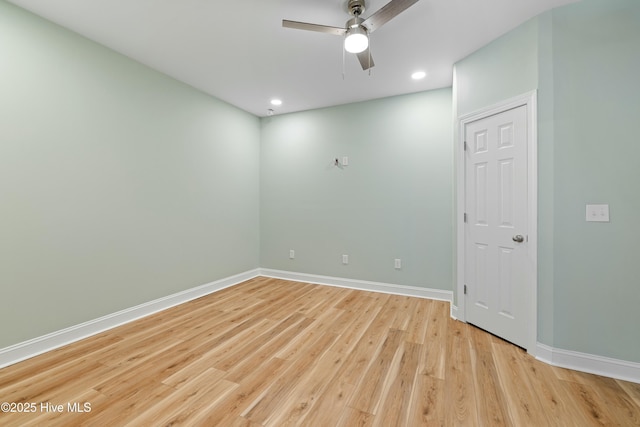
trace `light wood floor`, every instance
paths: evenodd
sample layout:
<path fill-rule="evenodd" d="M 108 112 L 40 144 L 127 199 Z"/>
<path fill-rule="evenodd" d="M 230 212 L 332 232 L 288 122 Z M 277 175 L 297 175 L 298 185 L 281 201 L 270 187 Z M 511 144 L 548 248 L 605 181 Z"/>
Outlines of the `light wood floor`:
<path fill-rule="evenodd" d="M 36 413 L 0 413 L 0 426 L 154 426 L 177 425 L 227 426 L 428 426 L 433 425 L 456 426 L 640 426 L 640 385 L 552 367 L 532 359 L 526 352 L 471 326 L 450 319 L 448 303 L 263 278 L 257 278 L 29 360 L 0 370 L 0 402 L 36 403 Z M 63 413 L 44 411 L 40 402 L 50 402 L 49 409 L 63 404 Z M 68 403 L 84 409 L 84 402 L 90 403 L 90 412 L 69 412 Z"/>

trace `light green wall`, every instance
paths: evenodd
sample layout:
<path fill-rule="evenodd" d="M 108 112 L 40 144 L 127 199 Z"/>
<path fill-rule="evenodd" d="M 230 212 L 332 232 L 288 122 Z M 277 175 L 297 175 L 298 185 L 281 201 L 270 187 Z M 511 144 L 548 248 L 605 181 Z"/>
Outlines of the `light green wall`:
<path fill-rule="evenodd" d="M 537 87 L 537 42 L 538 30 L 537 21 L 533 19 L 525 23 L 459 62 L 455 64 L 456 72 L 457 116 L 461 116 L 487 106 L 530 91 Z"/>
<path fill-rule="evenodd" d="M 0 348 L 259 266 L 259 119 L 212 98 L 0 0 L 0 325 Z"/>
<path fill-rule="evenodd" d="M 580 4 L 556 10 L 552 15 L 553 32 L 554 106 L 554 240 L 555 252 L 554 273 L 555 293 L 554 324 L 554 344 L 558 347 L 640 362 L 640 309 L 640 280 L 637 275 L 640 201 L 640 169 L 636 160 L 640 155 L 640 144 L 637 137 L 640 111 L 640 3 L 636 0 L 586 0 Z M 588 223 L 584 220 L 586 203 L 609 203 L 611 211 L 611 223 Z"/>
<path fill-rule="evenodd" d="M 539 56 L 538 79 L 538 159 L 538 341 L 548 345 L 554 345 L 554 291 L 555 238 L 554 221 L 555 216 L 554 199 L 555 189 L 554 124 L 554 74 L 552 53 L 553 49 L 553 31 L 551 13 L 546 13 L 537 18 L 539 29 L 539 37 L 538 52 Z"/>
<path fill-rule="evenodd" d="M 267 118 L 262 120 L 261 195 L 261 267 L 447 290 L 452 290 L 452 242 L 453 238 L 451 89 L 435 91 Z M 349 156 L 349 166 L 336 168 L 333 159 Z M 394 258 L 402 259 L 402 270 L 394 270 Z M 349 265 L 341 263 L 341 254 L 349 254 Z M 289 249 L 297 251 L 295 260 L 289 260 Z"/>
<path fill-rule="evenodd" d="M 635 266 L 640 228 L 635 217 L 640 208 L 640 194 L 637 190 L 640 170 L 634 163 L 640 152 L 640 146 L 633 137 L 640 111 L 640 3 L 634 0 L 585 0 L 550 11 L 532 20 L 455 65 L 458 115 L 533 89 L 538 89 L 538 204 L 539 249 L 538 290 L 539 341 L 557 348 L 640 362 L 640 343 L 636 327 L 640 322 L 640 289 Z M 609 203 L 611 207 L 611 222 L 606 224 L 585 222 L 586 203 Z"/>

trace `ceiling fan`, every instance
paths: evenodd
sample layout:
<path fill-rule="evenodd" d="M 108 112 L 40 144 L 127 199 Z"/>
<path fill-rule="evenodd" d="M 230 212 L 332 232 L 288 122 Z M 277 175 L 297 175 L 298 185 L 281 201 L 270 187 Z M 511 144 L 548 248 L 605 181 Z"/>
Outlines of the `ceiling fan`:
<path fill-rule="evenodd" d="M 348 13 L 354 17 L 347 21 L 344 28 L 286 20 L 282 20 L 283 27 L 313 31 L 342 36 L 345 36 L 344 47 L 347 52 L 356 53 L 363 70 L 367 70 L 373 67 L 374 63 L 369 48 L 369 34 L 383 25 L 417 2 L 419 0 L 392 0 L 367 19 L 363 19 L 361 15 L 365 10 L 365 0 L 348 0 Z"/>

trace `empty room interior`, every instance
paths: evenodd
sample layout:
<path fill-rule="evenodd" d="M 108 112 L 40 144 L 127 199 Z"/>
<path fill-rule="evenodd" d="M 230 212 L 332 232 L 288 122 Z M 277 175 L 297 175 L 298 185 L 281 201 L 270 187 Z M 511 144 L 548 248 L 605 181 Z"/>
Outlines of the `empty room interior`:
<path fill-rule="evenodd" d="M 639 257 L 640 167 L 631 165 L 640 143 L 640 2 L 634 0 L 461 1 L 457 0 L 248 1 L 112 2 L 0 0 L 0 425 L 413 426 L 430 425 L 597 426 L 640 426 L 640 300 Z M 345 51 L 351 33 L 365 36 L 368 44 L 360 54 Z"/>

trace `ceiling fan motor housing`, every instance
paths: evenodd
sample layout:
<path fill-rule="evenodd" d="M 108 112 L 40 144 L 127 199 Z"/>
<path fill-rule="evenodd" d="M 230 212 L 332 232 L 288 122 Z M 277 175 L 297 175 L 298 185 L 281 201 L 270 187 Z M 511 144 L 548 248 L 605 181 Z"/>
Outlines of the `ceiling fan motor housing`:
<path fill-rule="evenodd" d="M 362 24 L 365 20 L 359 17 L 360 16 L 355 16 L 354 18 L 349 19 L 346 23 L 346 25 L 347 29 L 351 29 L 359 27 L 366 31 L 366 29 Z"/>

